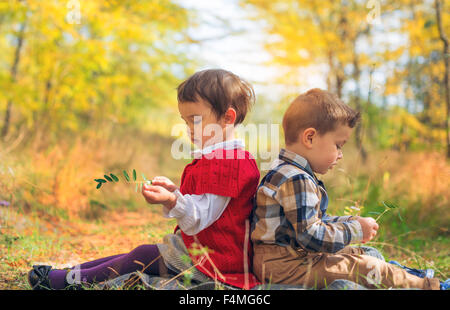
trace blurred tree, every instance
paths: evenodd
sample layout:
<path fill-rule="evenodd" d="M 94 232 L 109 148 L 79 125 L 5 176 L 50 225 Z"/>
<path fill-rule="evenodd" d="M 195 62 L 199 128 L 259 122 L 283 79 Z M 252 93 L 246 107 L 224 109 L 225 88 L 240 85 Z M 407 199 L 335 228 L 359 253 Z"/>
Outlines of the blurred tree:
<path fill-rule="evenodd" d="M 47 141 L 52 138 L 49 132 L 56 133 L 62 130 L 76 131 L 85 128 L 99 130 L 108 124 L 133 123 L 144 123 L 156 107 L 176 106 L 174 88 L 181 79 L 191 72 L 188 58 L 183 49 L 185 38 L 183 34 L 188 25 L 190 13 L 174 1 L 166 0 L 152 0 L 144 1 L 132 0 L 62 1 L 44 1 L 29 0 L 0 2 L 0 47 L 2 54 L 0 61 L 0 111 L 4 112 L 1 135 L 5 137 L 12 125 L 14 130 L 21 124 L 25 124 L 37 141 Z"/>
<path fill-rule="evenodd" d="M 289 74 L 283 76 L 284 82 L 292 82 L 288 79 L 299 80 L 299 68 L 305 68 L 304 72 L 308 72 L 308 66 L 326 64 L 328 68 L 326 80 L 328 90 L 337 94 L 340 98 L 344 97 L 344 86 L 346 82 L 352 81 L 355 89 L 349 95 L 350 102 L 358 112 L 363 113 L 363 108 L 369 109 L 362 106 L 362 94 L 360 85 L 361 71 L 371 69 L 372 62 L 368 54 L 358 46 L 370 36 L 371 26 L 371 20 L 367 18 L 369 12 L 364 1 L 336 1 L 271 0 L 242 0 L 243 5 L 249 5 L 256 10 L 259 16 L 267 20 L 268 28 L 267 30 L 273 39 L 266 43 L 266 47 L 273 57 L 275 63 L 287 66 Z M 363 161 L 367 158 L 367 152 L 362 142 L 362 121 L 355 130 L 355 139 L 357 147 L 360 151 Z"/>
<path fill-rule="evenodd" d="M 285 82 L 290 83 L 307 74 L 311 67 L 326 65 L 327 71 L 324 77 L 328 90 L 332 91 L 342 98 L 347 98 L 353 107 L 362 113 L 363 121 L 355 130 L 356 145 L 360 150 L 363 160 L 366 155 L 364 136 L 369 134 L 371 144 L 383 138 L 379 135 L 387 130 L 380 127 L 390 126 L 401 139 L 390 139 L 392 148 L 407 149 L 411 147 L 443 145 L 446 141 L 444 134 L 448 118 L 443 100 L 445 89 L 442 79 L 445 69 L 443 58 L 448 59 L 445 52 L 441 52 L 442 43 L 436 25 L 436 14 L 432 0 L 388 0 L 383 2 L 376 0 L 317 1 L 289 0 L 241 0 L 242 5 L 253 9 L 257 17 L 261 18 L 266 22 L 269 39 L 265 47 L 272 54 L 274 63 L 286 66 L 289 73 L 281 77 Z M 401 112 L 401 117 L 385 117 L 382 122 L 403 119 L 402 125 L 369 122 L 379 118 L 370 113 L 382 113 L 386 116 L 401 110 L 389 108 L 393 105 L 403 107 L 408 115 Z M 374 96 L 373 73 L 384 76 L 383 86 L 378 80 L 376 87 L 383 92 L 381 99 Z M 449 29 L 450 10 L 441 8 L 441 30 Z M 384 109 L 372 109 L 370 105 L 379 103 Z M 367 92 L 361 89 L 367 85 L 369 79 L 369 88 Z M 374 131 L 378 131 L 378 137 L 374 137 Z"/>
<path fill-rule="evenodd" d="M 16 82 L 17 70 L 20 60 L 21 52 L 23 44 L 24 37 L 24 33 L 26 26 L 26 20 L 21 22 L 19 32 L 17 36 L 17 45 L 15 49 L 13 63 L 11 67 L 10 74 L 10 80 L 13 85 Z M 0 136 L 3 138 L 6 136 L 9 130 L 12 104 L 12 98 L 8 98 L 7 103 L 4 120 L 3 128 L 2 128 Z"/>
<path fill-rule="evenodd" d="M 445 101 L 445 83 L 442 82 L 442 78 L 445 74 L 444 55 L 442 55 L 437 24 L 435 8 L 433 1 L 405 0 L 384 2 L 384 9 L 391 20 L 397 21 L 391 27 L 387 27 L 385 31 L 396 34 L 403 43 L 399 46 L 398 41 L 388 46 L 379 61 L 396 63 L 392 70 L 386 71 L 387 78 L 384 96 L 397 96 L 398 104 L 402 102 L 407 112 L 411 113 L 410 118 L 415 118 L 426 127 L 416 133 L 424 136 L 419 137 L 411 136 L 404 140 L 404 144 L 411 145 L 411 141 L 420 140 L 424 141 L 424 145 L 433 145 L 438 144 L 441 149 L 447 143 L 448 138 L 445 137 L 447 115 Z M 442 9 L 442 29 L 450 29 L 450 10 Z M 402 130 L 415 132 L 414 128 Z M 410 125 L 417 122 L 409 122 Z"/>
<path fill-rule="evenodd" d="M 450 160 L 450 77 L 449 79 L 450 71 L 450 59 L 449 40 L 445 31 L 442 19 L 443 11 L 442 4 L 440 0 L 435 0 L 435 6 L 437 26 L 439 31 L 439 36 L 443 44 L 443 48 L 442 55 L 443 60 L 445 69 L 444 74 L 444 83 L 446 106 L 446 118 L 445 122 L 446 128 L 447 155 Z"/>

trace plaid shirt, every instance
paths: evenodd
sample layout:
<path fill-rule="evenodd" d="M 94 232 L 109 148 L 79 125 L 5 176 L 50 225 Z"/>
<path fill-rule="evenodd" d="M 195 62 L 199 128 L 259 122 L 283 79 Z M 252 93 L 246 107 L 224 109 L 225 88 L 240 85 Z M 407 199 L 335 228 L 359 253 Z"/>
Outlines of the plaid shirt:
<path fill-rule="evenodd" d="M 297 250 L 301 249 L 311 252 L 323 252 L 334 253 L 340 250 L 352 242 L 357 242 L 362 240 L 363 235 L 360 223 L 351 216 L 330 216 L 326 214 L 328 203 L 328 197 L 324 185 L 315 175 L 306 159 L 295 153 L 282 148 L 278 159 L 272 164 L 272 168 L 262 180 L 257 190 L 256 199 L 253 210 L 252 225 L 252 240 L 254 245 L 263 244 L 277 244 L 283 246 L 290 246 Z"/>

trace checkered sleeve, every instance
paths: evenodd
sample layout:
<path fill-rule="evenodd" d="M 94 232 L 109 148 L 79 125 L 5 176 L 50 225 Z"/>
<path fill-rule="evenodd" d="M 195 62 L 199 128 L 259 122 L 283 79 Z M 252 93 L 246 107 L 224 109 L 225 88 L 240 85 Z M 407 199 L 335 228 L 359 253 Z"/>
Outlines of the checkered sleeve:
<path fill-rule="evenodd" d="M 346 222 L 357 219 L 356 218 L 356 217 L 348 215 L 349 216 L 331 216 L 327 214 L 322 217 L 322 221 L 326 223 L 330 222 L 334 223 L 339 222 Z"/>
<path fill-rule="evenodd" d="M 341 222 L 323 221 L 321 217 L 322 213 L 320 209 L 320 200 L 316 192 L 317 188 L 316 184 L 305 174 L 299 174 L 290 178 L 279 187 L 276 198 L 282 207 L 286 218 L 290 223 L 295 231 L 296 238 L 299 244 L 300 244 L 309 251 L 334 253 L 340 250 L 352 242 L 356 242 L 362 240 L 362 230 L 358 221 Z"/>

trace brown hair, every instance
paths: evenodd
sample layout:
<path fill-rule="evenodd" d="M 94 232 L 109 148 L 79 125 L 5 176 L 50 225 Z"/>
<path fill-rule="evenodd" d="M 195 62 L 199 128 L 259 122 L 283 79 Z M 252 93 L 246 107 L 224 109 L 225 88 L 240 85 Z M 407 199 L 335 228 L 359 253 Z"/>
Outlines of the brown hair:
<path fill-rule="evenodd" d="M 255 92 L 250 84 L 236 75 L 228 71 L 220 69 L 208 69 L 196 73 L 180 84 L 177 88 L 178 95 L 177 96 L 179 103 L 188 102 L 195 102 L 201 99 L 207 101 L 211 106 L 217 118 L 222 117 L 230 107 L 236 110 L 236 116 L 235 125 L 241 124 L 255 99 Z"/>
<path fill-rule="evenodd" d="M 314 88 L 298 96 L 289 106 L 284 115 L 282 124 L 285 135 L 285 143 L 288 145 L 294 143 L 298 140 L 298 136 L 301 131 L 310 127 L 315 128 L 320 135 L 335 130 L 338 124 L 346 125 L 353 128 L 360 119 L 360 114 L 341 101 L 337 96 L 327 91 L 316 88 Z"/>

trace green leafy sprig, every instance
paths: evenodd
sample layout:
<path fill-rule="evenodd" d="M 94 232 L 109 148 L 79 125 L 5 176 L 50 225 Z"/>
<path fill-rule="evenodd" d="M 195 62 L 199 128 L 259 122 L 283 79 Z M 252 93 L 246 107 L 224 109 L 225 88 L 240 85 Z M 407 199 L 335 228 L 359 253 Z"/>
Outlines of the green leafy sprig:
<path fill-rule="evenodd" d="M 378 216 L 375 220 L 378 222 L 381 217 L 386 213 L 395 209 L 399 209 L 397 211 L 398 218 L 403 222 L 403 220 L 400 213 L 400 208 L 396 205 L 393 203 L 386 201 L 382 201 L 383 204 L 385 208 L 383 212 L 370 212 L 368 213 L 377 214 Z"/>
<path fill-rule="evenodd" d="M 135 169 L 133 169 L 132 172 L 132 180 L 130 177 L 127 171 L 123 169 L 123 173 L 125 180 L 125 182 L 129 184 L 135 184 L 135 191 L 141 190 L 144 183 L 147 183 L 152 184 L 152 181 L 147 179 L 143 173 L 141 173 L 142 177 L 143 177 L 143 181 L 138 181 L 137 178 L 137 173 Z M 109 175 L 105 173 L 104 178 L 93 179 L 97 184 L 96 189 L 100 189 L 103 184 L 105 184 L 109 182 L 111 183 L 115 183 L 119 182 L 119 177 L 112 173 L 109 173 Z"/>

